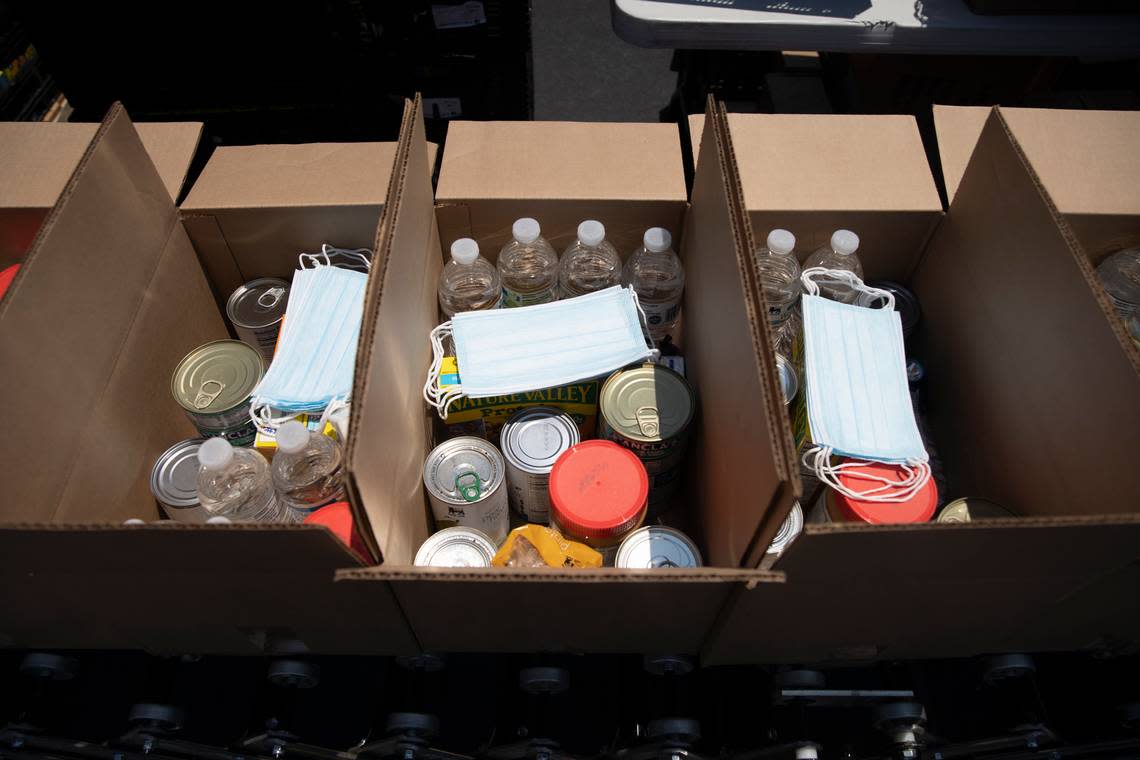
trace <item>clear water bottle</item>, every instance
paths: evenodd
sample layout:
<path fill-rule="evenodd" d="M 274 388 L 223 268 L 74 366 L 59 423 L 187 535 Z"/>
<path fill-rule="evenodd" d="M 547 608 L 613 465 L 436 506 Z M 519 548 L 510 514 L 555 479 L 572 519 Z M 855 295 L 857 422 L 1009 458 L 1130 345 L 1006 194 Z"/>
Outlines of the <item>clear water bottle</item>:
<path fill-rule="evenodd" d="M 299 421 L 287 421 L 278 428 L 276 438 L 277 450 L 271 468 L 273 486 L 282 504 L 295 511 L 302 520 L 318 508 L 332 502 L 343 500 L 345 495 L 343 481 L 344 455 L 340 445 L 330 437 L 310 430 Z"/>
<path fill-rule="evenodd" d="M 680 311 L 685 279 L 682 263 L 671 247 L 671 235 L 665 228 L 654 227 L 647 229 L 643 236 L 643 245 L 630 256 L 623 269 L 622 284 L 633 289 L 645 314 L 651 337 L 656 341 L 663 339 L 674 327 Z"/>
<path fill-rule="evenodd" d="M 512 226 L 513 239 L 501 249 L 498 260 L 498 269 L 502 286 L 502 308 L 534 305 L 557 300 L 558 271 L 559 257 L 548 241 L 542 237 L 539 223 L 534 218 L 519 218 Z"/>
<path fill-rule="evenodd" d="M 595 220 L 587 220 L 578 225 L 578 239 L 564 252 L 559 269 L 559 285 L 560 297 L 567 298 L 583 295 L 620 284 L 622 276 L 622 262 L 615 249 L 605 238 L 605 229 L 603 224 Z"/>
<path fill-rule="evenodd" d="M 438 288 L 438 297 L 441 310 L 448 320 L 457 312 L 482 310 L 498 308 L 501 298 L 499 271 L 486 259 L 480 256 L 477 242 L 469 238 L 462 238 L 454 241 L 451 246 L 451 260 L 441 271 Z"/>
<path fill-rule="evenodd" d="M 862 280 L 863 276 L 862 264 L 856 253 L 860 242 L 857 234 L 851 231 L 840 229 L 833 233 L 829 244 L 820 248 L 808 257 L 803 266 L 804 270 L 816 267 L 845 270 L 852 272 Z M 815 281 L 819 284 L 821 296 L 846 303 L 855 303 L 859 292 L 845 283 L 818 276 Z"/>
<path fill-rule="evenodd" d="M 768 320 L 777 352 L 781 354 L 798 368 L 800 359 L 799 338 L 802 331 L 798 308 L 802 287 L 800 280 L 801 269 L 794 251 L 795 237 L 789 230 L 773 229 L 767 236 L 766 245 L 756 252 L 755 258 L 768 311 Z"/>
<path fill-rule="evenodd" d="M 298 517 L 278 501 L 272 484 L 269 464 L 261 454 L 249 448 L 236 448 L 223 438 L 209 438 L 198 449 L 199 472 L 197 488 L 200 505 L 213 517 L 224 517 L 231 521 L 296 522 Z"/>

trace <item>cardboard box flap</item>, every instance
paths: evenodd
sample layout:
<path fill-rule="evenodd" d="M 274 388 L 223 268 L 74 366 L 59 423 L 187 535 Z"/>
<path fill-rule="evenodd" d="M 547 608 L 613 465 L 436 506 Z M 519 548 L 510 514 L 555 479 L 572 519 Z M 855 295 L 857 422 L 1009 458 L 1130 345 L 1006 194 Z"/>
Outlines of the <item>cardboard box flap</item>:
<path fill-rule="evenodd" d="M 777 531 L 800 488 L 789 427 L 780 421 L 785 412 L 776 375 L 774 352 L 766 322 L 767 312 L 752 261 L 754 243 L 742 200 L 733 144 L 723 116 L 710 98 L 701 144 L 707 159 L 697 166 L 681 255 L 686 273 L 684 324 L 688 377 L 699 399 L 701 419 L 688 451 L 690 492 L 701 526 L 711 566 L 739 567 L 758 546 L 761 554 Z"/>
<path fill-rule="evenodd" d="M 667 226 L 678 240 L 687 195 L 677 127 L 671 124 L 540 122 L 454 122 L 450 123 L 437 189 L 441 242 L 445 253 L 454 239 L 471 236 L 480 244 L 481 254 L 494 263 L 502 246 L 510 241 L 512 221 L 526 215 L 537 219 L 554 248 L 560 252 L 573 243 L 578 223 L 592 217 L 606 225 L 606 236 L 623 258 L 639 246 L 647 226 Z"/>
<path fill-rule="evenodd" d="M 700 653 L 706 636 L 731 593 L 741 584 L 780 585 L 784 579 L 780 574 L 716 569 L 627 571 L 610 568 L 591 570 L 522 570 L 504 569 L 390 568 L 386 567 L 339 571 L 337 580 L 366 594 L 390 584 L 422 647 L 428 651 L 514 652 L 519 651 L 626 652 L 665 651 L 683 653 Z M 370 603 L 362 596 L 361 605 Z"/>
<path fill-rule="evenodd" d="M 912 283 L 924 311 L 924 325 L 938 334 L 928 336 L 927 371 L 931 425 L 948 472 L 956 474 L 959 492 L 986 496 L 1025 516 L 1078 515 L 1135 511 L 1140 503 L 1140 469 L 1135 467 L 1135 452 L 1140 449 L 1140 355 L 1095 279 L 1089 260 L 1051 201 L 997 109 L 989 117 L 946 218 L 932 240 Z"/>
<path fill-rule="evenodd" d="M 948 201 L 952 202 L 975 146 L 992 108 L 985 106 L 952 106 L 934 105 L 933 112 L 939 158 Z"/>
<path fill-rule="evenodd" d="M 377 556 L 390 563 L 410 564 L 418 547 L 427 536 L 428 525 L 422 492 L 422 459 L 430 447 L 422 387 L 430 356 L 429 334 L 437 322 L 437 280 L 443 262 L 438 247 L 427 145 L 418 97 L 406 110 L 389 189 L 375 245 L 376 256 L 369 279 L 356 366 L 348 460 L 351 499 L 361 533 Z"/>
<path fill-rule="evenodd" d="M 1126 630 L 1111 604 L 1099 610 L 1082 609 L 1083 620 L 1054 616 L 1039 635 L 1023 631 L 1027 615 L 1073 608 L 1073 601 L 1097 578 L 1114 578 L 1136 558 L 1140 539 L 1140 516 L 1132 515 L 1109 519 L 1001 520 L 952 525 L 934 524 L 899 526 L 808 525 L 775 566 L 787 575 L 787 584 L 744 587 L 726 608 L 725 621 L 711 640 L 704 660 L 709 664 L 960 656 L 999 651 L 1021 651 L 1035 640 L 1070 649 L 1092 638 L 1085 630 Z"/>

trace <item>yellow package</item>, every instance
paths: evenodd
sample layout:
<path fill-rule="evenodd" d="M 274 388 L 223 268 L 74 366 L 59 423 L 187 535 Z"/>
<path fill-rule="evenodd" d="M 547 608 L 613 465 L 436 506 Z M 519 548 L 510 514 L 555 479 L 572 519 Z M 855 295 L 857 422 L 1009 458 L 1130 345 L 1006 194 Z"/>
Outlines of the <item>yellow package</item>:
<path fill-rule="evenodd" d="M 583 544 L 565 540 L 557 530 L 541 525 L 530 524 L 513 529 L 491 562 L 497 567 L 538 567 L 542 566 L 580 568 L 601 567 L 603 559 L 600 553 Z"/>
<path fill-rule="evenodd" d="M 277 450 L 275 428 L 270 428 L 265 432 L 258 431 L 254 440 L 253 448 L 263 454 L 267 459 L 272 460 Z M 312 431 L 317 431 L 320 422 L 321 414 L 310 415 L 300 414 L 295 419 Z M 336 429 L 330 422 L 326 422 L 323 430 L 323 434 L 333 439 L 338 440 Z"/>

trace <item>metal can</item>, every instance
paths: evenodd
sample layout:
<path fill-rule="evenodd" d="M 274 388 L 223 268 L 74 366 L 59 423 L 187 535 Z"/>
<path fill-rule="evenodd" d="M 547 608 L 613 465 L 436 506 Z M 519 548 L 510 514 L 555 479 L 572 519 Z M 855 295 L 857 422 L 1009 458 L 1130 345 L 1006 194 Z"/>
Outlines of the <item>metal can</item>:
<path fill-rule="evenodd" d="M 1000 505 L 987 499 L 976 497 L 958 498 L 949 503 L 942 509 L 937 518 L 937 522 L 944 523 L 966 523 L 977 519 L 1006 518 L 1016 517 L 1013 513 Z"/>
<path fill-rule="evenodd" d="M 478 529 L 488 535 L 497 546 L 505 539 L 509 529 L 509 515 L 507 491 L 505 487 L 505 462 L 497 448 L 487 441 L 476 437 L 465 436 L 449 439 L 431 451 L 424 464 L 423 479 L 432 506 L 436 524 L 439 529 L 458 526 Z"/>
<path fill-rule="evenodd" d="M 450 567 L 490 567 L 497 550 L 494 542 L 484 533 L 478 529 L 457 526 L 441 530 L 432 535 L 422 544 L 417 552 L 414 562 L 415 566 Z"/>
<path fill-rule="evenodd" d="M 577 425 L 569 415 L 551 407 L 532 407 L 523 409 L 514 414 L 502 428 L 500 436 L 501 449 L 506 465 L 509 502 L 514 511 L 532 523 L 545 524 L 549 522 L 550 507 L 549 488 L 549 474 L 555 462 L 562 453 L 581 441 Z"/>
<path fill-rule="evenodd" d="M 223 437 L 236 446 L 246 446 L 254 441 L 256 429 L 250 417 L 250 396 L 264 375 L 264 364 L 258 351 L 242 341 L 222 340 L 203 345 L 190 352 L 175 369 L 171 383 L 172 394 L 203 437 Z"/>
<path fill-rule="evenodd" d="M 691 539 L 679 530 L 664 526 L 646 526 L 635 531 L 625 538 L 618 548 L 614 563 L 615 567 L 629 569 L 641 569 L 687 567 L 702 567 L 702 558 L 699 550 Z"/>
<path fill-rule="evenodd" d="M 246 283 L 237 288 L 227 300 L 226 313 L 238 336 L 241 340 L 257 349 L 267 364 L 272 361 L 278 336 L 288 301 L 289 283 L 277 278 L 259 278 Z"/>
<path fill-rule="evenodd" d="M 152 493 L 168 518 L 176 521 L 192 523 L 204 523 L 211 516 L 199 503 L 197 488 L 199 465 L 197 455 L 198 449 L 204 439 L 187 439 L 175 444 L 158 457 L 152 468 L 150 483 Z"/>
<path fill-rule="evenodd" d="M 789 361 L 781 354 L 776 353 L 777 367 L 783 398 L 783 403 L 787 408 L 798 393 L 798 377 L 795 369 Z"/>
<path fill-rule="evenodd" d="M 663 509 L 668 499 L 679 489 L 682 463 L 686 447 L 688 429 L 694 413 L 695 403 L 693 392 L 683 376 L 661 365 L 648 363 L 640 366 L 615 372 L 604 382 L 600 395 L 601 436 L 634 452 L 646 467 L 650 486 L 650 517 Z"/>
<path fill-rule="evenodd" d="M 800 504 L 797 500 L 776 535 L 773 539 L 760 562 L 759 569 L 768 569 L 772 567 L 777 559 L 787 547 L 802 531 L 804 523 L 804 514 Z"/>

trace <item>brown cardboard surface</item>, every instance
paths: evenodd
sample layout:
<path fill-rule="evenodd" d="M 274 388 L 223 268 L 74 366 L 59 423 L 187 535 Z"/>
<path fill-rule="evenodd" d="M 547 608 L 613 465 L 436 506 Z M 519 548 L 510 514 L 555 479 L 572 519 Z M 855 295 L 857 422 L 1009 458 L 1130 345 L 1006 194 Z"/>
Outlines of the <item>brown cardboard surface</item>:
<path fill-rule="evenodd" d="M 474 237 L 480 244 L 482 255 L 495 263 L 500 248 L 510 240 L 512 222 L 525 215 L 538 219 L 545 235 L 560 253 L 573 242 L 578 222 L 594 217 L 606 225 L 607 237 L 624 258 L 640 244 L 642 234 L 648 226 L 666 226 L 679 239 L 686 192 L 676 125 L 663 124 L 540 122 L 475 122 L 451 121 L 436 196 L 439 205 L 460 207 L 454 211 L 440 214 L 440 235 L 444 253 L 457 237 Z"/>
<path fill-rule="evenodd" d="M 300 252 L 319 252 L 324 242 L 342 248 L 372 248 L 395 153 L 395 143 L 349 143 L 222 147 L 216 150 L 181 207 L 185 225 L 220 300 L 244 282 L 257 277 L 290 277 Z M 435 146 L 430 144 L 428 161 L 434 162 Z"/>
<path fill-rule="evenodd" d="M 758 246 L 762 245 L 770 228 L 787 228 L 797 236 L 797 250 L 802 260 L 828 241 L 835 228 L 849 228 L 861 236 L 860 256 L 867 279 L 906 279 L 917 262 L 917 257 L 941 215 L 941 206 L 914 118 L 909 116 L 849 115 L 728 114 L 729 129 L 734 142 L 745 202 Z M 700 146 L 694 144 L 694 162 L 699 165 Z M 690 117 L 690 130 L 700 125 L 698 117 Z"/>
<path fill-rule="evenodd" d="M 306 526 L 191 526 L 173 523 L 121 527 L 124 518 L 158 519 L 158 511 L 148 486 L 153 459 L 172 443 L 193 433 L 169 389 L 171 371 L 189 349 L 227 334 L 197 260 L 159 176 L 121 106 L 115 106 L 96 133 L 33 244 L 21 273 L 0 305 L 0 356 L 5 368 L 0 389 L 38 411 L 34 434 L 7 436 L 3 452 L 11 466 L 6 499 L 0 510 L 0 605 L 20 613 L 0 620 L 0 640 L 21 646 L 111 647 L 177 651 L 262 652 L 275 636 L 291 636 L 322 652 L 399 652 L 414 649 L 414 641 L 391 593 L 377 587 L 366 610 L 333 587 L 334 569 L 356 564 L 354 557 L 328 530 Z"/>
<path fill-rule="evenodd" d="M 992 108 L 987 106 L 952 106 L 934 105 L 933 109 L 934 121 L 943 178 L 949 201 L 953 200 L 975 146 Z"/>
<path fill-rule="evenodd" d="M 33 239 L 47 213 L 59 198 L 71 175 L 99 126 L 95 124 L 4 122 L 0 124 L 0 260 L 6 263 L 20 259 Z M 202 124 L 194 122 L 181 123 L 153 123 L 136 125 L 146 151 L 155 165 L 172 200 L 177 200 L 200 138 Z"/>

